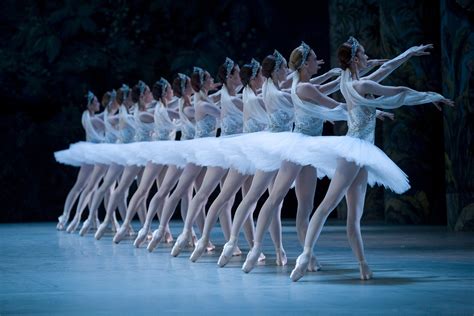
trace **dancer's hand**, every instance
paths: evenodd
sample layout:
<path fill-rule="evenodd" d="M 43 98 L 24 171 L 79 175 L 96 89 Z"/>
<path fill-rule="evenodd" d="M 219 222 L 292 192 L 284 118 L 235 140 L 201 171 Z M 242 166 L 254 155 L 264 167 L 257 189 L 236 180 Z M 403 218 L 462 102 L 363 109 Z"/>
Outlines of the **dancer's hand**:
<path fill-rule="evenodd" d="M 409 49 L 411 57 L 412 56 L 424 56 L 432 54 L 426 50 L 431 49 L 433 49 L 433 44 L 429 44 L 425 45 L 421 44 L 423 45 L 415 46 L 414 46 Z"/>
<path fill-rule="evenodd" d="M 389 60 L 390 59 L 371 59 L 367 61 L 367 67 L 370 68 L 382 65 L 383 64 Z"/>
<path fill-rule="evenodd" d="M 211 84 L 210 90 L 212 91 L 213 90 L 218 90 L 222 85 L 222 83 L 215 83 Z"/>
<path fill-rule="evenodd" d="M 438 110 L 440 111 L 442 110 L 441 105 L 447 105 L 451 107 L 454 107 L 455 105 L 454 101 L 446 98 L 439 101 L 433 103 Z"/>
<path fill-rule="evenodd" d="M 379 111 L 377 115 L 377 118 L 383 121 L 386 119 L 384 118 L 388 118 L 393 121 L 395 118 L 395 114 L 393 113 L 383 111 Z"/>
<path fill-rule="evenodd" d="M 333 68 L 329 70 L 328 73 L 329 74 L 332 76 L 340 76 L 342 73 L 343 72 L 341 68 Z"/>

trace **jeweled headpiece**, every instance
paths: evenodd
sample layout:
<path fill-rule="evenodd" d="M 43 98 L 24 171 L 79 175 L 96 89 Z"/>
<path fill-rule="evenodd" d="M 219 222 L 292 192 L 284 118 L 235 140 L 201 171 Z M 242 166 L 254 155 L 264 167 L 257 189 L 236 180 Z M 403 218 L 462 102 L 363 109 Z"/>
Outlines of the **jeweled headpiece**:
<path fill-rule="evenodd" d="M 187 80 L 189 77 L 181 73 L 178 73 L 178 77 L 180 81 L 180 84 L 181 94 L 184 94 L 185 89 Z"/>
<path fill-rule="evenodd" d="M 202 68 L 198 67 L 194 67 L 193 70 L 194 73 L 198 73 L 200 81 L 200 85 L 202 85 L 204 83 L 205 77 L 205 72 Z"/>
<path fill-rule="evenodd" d="M 273 55 L 275 58 L 275 64 L 274 71 L 278 71 L 285 62 L 286 64 L 286 60 L 275 48 Z"/>
<path fill-rule="evenodd" d="M 256 60 L 253 57 L 250 64 L 249 64 L 252 70 L 252 74 L 250 79 L 254 79 L 257 75 L 258 71 L 260 67 L 260 63 Z"/>
<path fill-rule="evenodd" d="M 226 58 L 224 63 L 226 70 L 226 78 L 230 75 L 235 65 L 235 62 L 231 59 L 227 57 Z"/>
<path fill-rule="evenodd" d="M 351 45 L 351 60 L 349 61 L 353 61 L 354 58 L 360 45 L 358 41 L 352 36 L 350 36 L 347 42 L 348 43 Z"/>

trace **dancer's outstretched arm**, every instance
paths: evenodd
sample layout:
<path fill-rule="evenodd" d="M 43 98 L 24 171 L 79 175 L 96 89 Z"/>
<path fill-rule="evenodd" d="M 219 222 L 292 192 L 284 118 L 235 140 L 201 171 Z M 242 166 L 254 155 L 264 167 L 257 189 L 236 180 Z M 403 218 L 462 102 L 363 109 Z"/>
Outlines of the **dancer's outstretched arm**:
<path fill-rule="evenodd" d="M 329 108 L 334 108 L 341 104 L 340 103 L 328 97 L 311 84 L 302 84 L 298 93 L 302 100 L 304 100 L 318 104 Z"/>
<path fill-rule="evenodd" d="M 373 81 L 380 82 L 388 76 L 395 70 L 405 62 L 409 59 L 414 56 L 421 56 L 430 55 L 430 52 L 425 51 L 434 47 L 431 44 L 424 45 L 414 46 L 410 48 L 403 53 L 392 59 L 386 62 L 378 69 L 369 75 L 361 79 L 371 80 Z"/>

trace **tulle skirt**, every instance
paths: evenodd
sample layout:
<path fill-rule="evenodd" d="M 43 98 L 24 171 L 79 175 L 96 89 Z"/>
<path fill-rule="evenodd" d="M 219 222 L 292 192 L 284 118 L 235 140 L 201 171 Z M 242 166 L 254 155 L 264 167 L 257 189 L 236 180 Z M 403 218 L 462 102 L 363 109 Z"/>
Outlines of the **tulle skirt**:
<path fill-rule="evenodd" d="M 379 184 L 397 193 L 402 193 L 410 188 L 406 174 L 381 150 L 371 143 L 357 138 L 346 136 L 307 136 L 299 133 L 285 132 L 277 133 L 263 132 L 217 137 L 211 137 L 180 141 L 167 141 L 141 142 L 126 144 L 95 144 L 83 142 L 71 145 L 69 149 L 55 153 L 56 160 L 62 163 L 75 166 L 100 163 L 105 164 L 138 165 L 143 166 L 150 161 L 155 163 L 183 167 L 187 164 L 191 163 L 201 166 L 221 167 L 227 169 L 232 168 L 243 174 L 253 174 L 258 170 L 269 172 L 279 169 L 283 161 L 287 161 L 304 166 L 311 165 L 317 169 L 318 177 L 333 177 L 336 170 L 338 160 L 342 158 L 365 168 L 368 172 L 368 185 Z"/>

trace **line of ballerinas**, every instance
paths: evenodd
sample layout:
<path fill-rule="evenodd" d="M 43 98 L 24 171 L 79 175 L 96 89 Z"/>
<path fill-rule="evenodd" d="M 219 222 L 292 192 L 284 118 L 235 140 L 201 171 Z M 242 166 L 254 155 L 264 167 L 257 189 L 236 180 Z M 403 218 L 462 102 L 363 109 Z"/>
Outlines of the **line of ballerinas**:
<path fill-rule="evenodd" d="M 375 119 L 393 118 L 393 114 L 383 111 L 403 106 L 432 103 L 453 106 L 453 102 L 434 92 L 419 92 L 403 86 L 393 87 L 381 85 L 381 81 L 413 56 L 428 55 L 432 45 L 415 46 L 392 59 L 369 60 L 362 45 L 353 36 L 338 48 L 337 55 L 341 66 L 316 77 L 323 62 L 307 44 L 303 43 L 292 51 L 288 62 L 278 51 L 264 58 L 261 65 L 255 59 L 241 67 L 228 57 L 219 67 L 217 76 L 221 84 L 215 84 L 210 73 L 196 66 L 190 76 L 178 74 L 171 83 L 162 78 L 151 89 L 141 81 L 131 89 L 124 85 L 118 92 L 105 93 L 102 104 L 107 108 L 98 115 L 98 101 L 91 92 L 87 96 L 87 108 L 82 119 L 87 141 L 71 145 L 69 149 L 54 154 L 59 162 L 81 167 L 77 179 L 66 200 L 63 214 L 59 218 L 58 229 L 65 229 L 73 203 L 79 197 L 76 215 L 66 229 L 71 232 L 78 227 L 82 212 L 88 206 L 89 214 L 80 231 L 81 236 L 96 226 L 95 238 L 100 239 L 110 224 L 115 232 L 113 242 L 118 243 L 133 232 L 131 222 L 137 213 L 142 225 L 133 244 L 136 248 L 148 241 L 147 249 L 152 252 L 162 241 L 173 242 L 168 223 L 180 202 L 184 225 L 171 250 L 171 255 L 176 256 L 194 245 L 190 258 L 193 263 L 214 247 L 209 238 L 218 219 L 226 241 L 217 264 L 222 268 L 236 255 L 241 255 L 238 240 L 242 228 L 250 250 L 241 270 L 248 273 L 264 258 L 262 243 L 268 229 L 275 248 L 277 265 L 286 265 L 287 259 L 282 240 L 280 213 L 283 201 L 289 190 L 294 186 L 297 199 L 296 231 L 303 250 L 290 277 L 296 282 L 307 272 L 322 269 L 314 253 L 314 247 L 328 216 L 345 196 L 348 205 L 347 237 L 359 264 L 361 279 L 366 280 L 373 276 L 366 261 L 360 227 L 367 184 L 378 184 L 400 194 L 410 188 L 407 177 L 374 143 Z M 347 121 L 348 131 L 345 136 L 322 136 L 324 121 Z M 332 180 L 323 200 L 311 216 L 317 180 L 326 176 Z M 253 216 L 257 203 L 267 190 L 269 195 L 262 207 L 255 227 Z M 102 223 L 98 224 L 97 211 L 101 201 L 105 202 L 106 214 Z M 231 211 L 235 197 L 240 190 L 243 196 L 232 219 Z M 138 187 L 127 204 L 128 191 L 136 178 Z M 340 89 L 345 103 L 332 99 L 330 95 Z M 147 207 L 146 202 L 154 182 L 158 188 Z M 152 233 L 151 227 L 156 215 L 160 226 Z M 219 185 L 219 193 L 213 201 L 208 200 Z M 117 209 L 123 221 L 120 227 L 115 215 Z M 181 140 L 174 140 L 177 129 L 181 131 Z M 201 236 L 198 241 L 193 227 L 198 227 Z M 220 137 L 215 137 L 220 126 Z"/>

